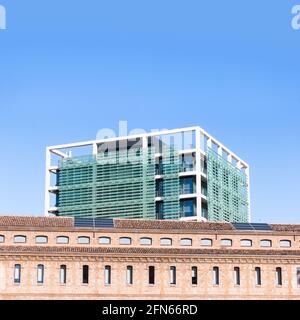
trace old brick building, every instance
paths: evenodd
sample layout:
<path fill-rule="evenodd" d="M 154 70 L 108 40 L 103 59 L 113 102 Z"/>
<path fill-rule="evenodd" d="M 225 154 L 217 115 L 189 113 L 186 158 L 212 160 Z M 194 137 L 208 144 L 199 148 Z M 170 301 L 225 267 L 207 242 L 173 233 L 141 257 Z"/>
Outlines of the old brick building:
<path fill-rule="evenodd" d="M 120 220 L 101 222 L 90 221 L 90 227 L 72 218 L 17 217 L 1 216 L 0 221 L 0 299 L 300 299 L 300 225 L 271 225 L 267 228 L 255 229 L 248 225 L 238 227 L 229 223 L 166 221 Z"/>

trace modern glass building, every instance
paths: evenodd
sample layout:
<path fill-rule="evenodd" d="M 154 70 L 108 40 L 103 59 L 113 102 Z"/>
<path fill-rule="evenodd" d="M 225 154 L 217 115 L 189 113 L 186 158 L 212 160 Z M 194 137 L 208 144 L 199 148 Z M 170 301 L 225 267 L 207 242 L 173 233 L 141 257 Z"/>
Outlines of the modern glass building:
<path fill-rule="evenodd" d="M 47 147 L 46 172 L 45 215 L 84 217 L 150 219 L 174 219 L 237 222 L 250 222 L 250 213 L 249 170 L 248 164 L 206 132 L 200 126 L 181 129 L 169 130 L 127 136 Z"/>

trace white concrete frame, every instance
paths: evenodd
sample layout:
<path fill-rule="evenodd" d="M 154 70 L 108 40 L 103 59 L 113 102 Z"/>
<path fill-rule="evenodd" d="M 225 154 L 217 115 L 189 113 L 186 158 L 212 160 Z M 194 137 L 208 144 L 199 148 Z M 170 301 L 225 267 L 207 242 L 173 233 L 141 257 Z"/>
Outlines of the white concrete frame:
<path fill-rule="evenodd" d="M 221 157 L 224 150 L 228 155 L 227 159 L 231 164 L 234 158 L 237 164 L 237 168 L 241 169 L 245 168 L 245 173 L 248 179 L 249 211 L 248 221 L 251 222 L 250 191 L 250 178 L 249 165 L 243 160 L 200 127 L 199 126 L 170 130 L 166 130 L 142 134 L 132 135 L 99 140 L 94 140 L 53 146 L 47 147 L 46 152 L 45 196 L 45 215 L 48 216 L 52 213 L 57 212 L 57 208 L 50 208 L 50 193 L 57 192 L 57 189 L 51 186 L 51 175 L 57 172 L 58 167 L 51 165 L 52 154 L 62 158 L 67 158 L 71 156 L 71 149 L 76 148 L 92 146 L 94 155 L 96 155 L 98 151 L 98 145 L 102 143 L 115 142 L 121 140 L 125 140 L 141 138 L 143 142 L 143 148 L 147 148 L 147 138 L 151 137 L 169 135 L 174 135 L 180 133 L 191 132 L 195 132 L 195 149 L 187 150 L 179 150 L 179 154 L 196 152 L 196 172 L 191 172 L 191 175 L 196 175 L 196 184 L 197 192 L 196 196 L 197 210 L 197 220 L 203 220 L 202 213 L 202 207 L 201 178 L 203 174 L 201 171 L 201 155 L 206 155 L 206 153 L 202 147 L 201 142 L 201 137 L 206 137 L 207 141 L 207 147 L 212 147 L 212 143 L 216 145 L 218 149 L 218 153 Z M 65 153 L 60 150 L 68 150 L 69 152 Z M 191 218 L 186 219 L 190 220 Z"/>

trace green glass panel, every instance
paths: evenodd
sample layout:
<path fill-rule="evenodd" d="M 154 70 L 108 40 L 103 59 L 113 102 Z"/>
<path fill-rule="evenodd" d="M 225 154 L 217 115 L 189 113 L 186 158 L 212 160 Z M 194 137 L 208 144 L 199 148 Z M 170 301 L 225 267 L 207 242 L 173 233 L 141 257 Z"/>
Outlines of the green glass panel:
<path fill-rule="evenodd" d="M 213 221 L 238 222 L 248 222 L 249 205 L 248 200 L 248 183 L 246 174 L 235 167 L 212 150 L 210 148 L 207 153 L 207 166 L 208 188 L 208 220 Z"/>

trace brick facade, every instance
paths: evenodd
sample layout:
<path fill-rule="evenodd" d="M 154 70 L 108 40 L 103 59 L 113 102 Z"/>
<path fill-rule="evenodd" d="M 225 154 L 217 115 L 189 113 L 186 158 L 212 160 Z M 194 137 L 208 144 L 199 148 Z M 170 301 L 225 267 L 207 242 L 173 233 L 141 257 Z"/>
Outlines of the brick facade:
<path fill-rule="evenodd" d="M 300 299 L 300 284 L 299 280 L 300 266 L 300 229 L 298 225 L 272 225 L 272 231 L 239 231 L 234 229 L 231 224 L 219 223 L 128 220 L 115 220 L 113 229 L 75 228 L 73 218 L 0 217 L 0 261 L 0 299 Z M 149 284 L 149 266 L 155 266 L 155 284 Z M 176 267 L 176 284 L 170 284 L 170 267 Z M 111 283 L 106 283 L 105 266 L 111 266 Z M 42 265 L 44 269 L 42 283 L 38 283 L 38 265 Z M 66 266 L 66 283 L 61 283 L 61 266 Z M 88 266 L 88 283 L 83 283 L 83 266 Z M 132 267 L 133 284 L 128 284 L 128 266 Z M 197 279 L 196 284 L 192 282 L 192 267 L 197 267 Z M 90 238 L 90 244 L 78 244 L 78 237 Z M 111 244 L 100 244 L 98 239 L 104 237 L 111 238 Z M 70 243 L 58 244 L 57 237 L 68 237 Z M 122 237 L 131 238 L 131 244 L 123 245 L 119 242 Z M 16 236 L 26 236 L 26 243 L 15 243 Z M 152 243 L 147 245 L 140 244 L 141 238 L 152 239 Z M 171 239 L 172 244 L 168 246 L 160 243 L 162 238 Z M 261 247 L 261 240 L 270 240 L 271 247 Z M 36 237 L 47 237 L 47 243 L 36 243 Z M 244 248 L 242 240 L 251 240 L 252 246 Z M 210 239 L 213 246 L 205 246 L 201 239 Z M 257 268 L 260 268 L 261 285 L 257 284 Z M 219 271 L 219 284 L 214 283 L 216 276 L 216 267 Z M 232 246 L 223 246 L 222 242 L 228 245 L 228 240 L 232 240 Z M 20 265 L 20 274 L 16 274 L 16 265 Z M 237 269 L 240 278 L 237 284 Z M 181 239 L 190 239 L 188 242 Z"/>

